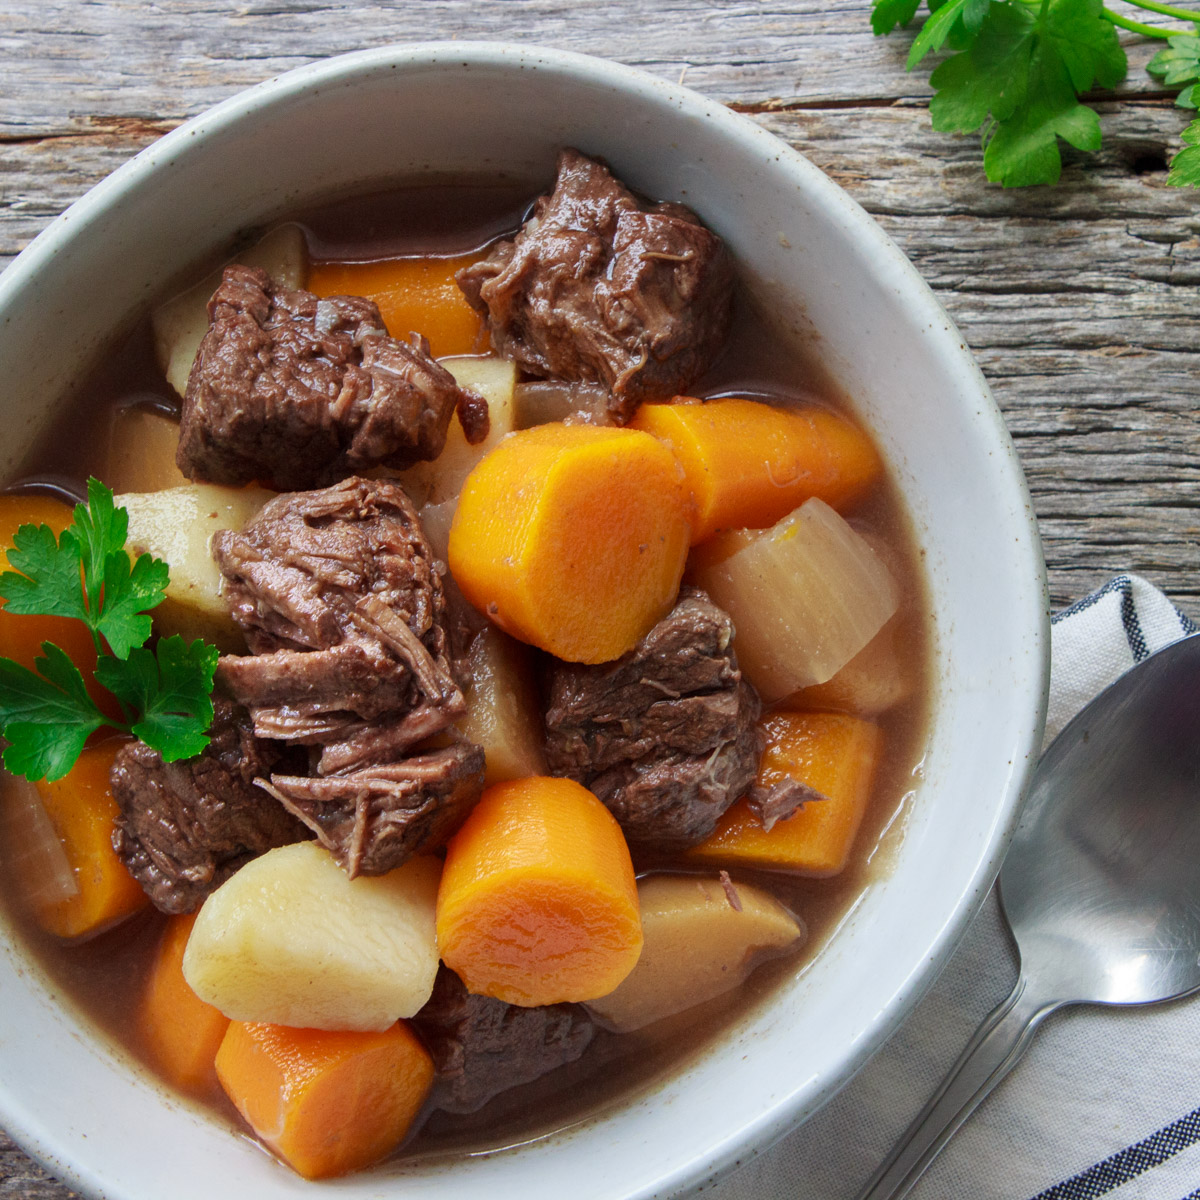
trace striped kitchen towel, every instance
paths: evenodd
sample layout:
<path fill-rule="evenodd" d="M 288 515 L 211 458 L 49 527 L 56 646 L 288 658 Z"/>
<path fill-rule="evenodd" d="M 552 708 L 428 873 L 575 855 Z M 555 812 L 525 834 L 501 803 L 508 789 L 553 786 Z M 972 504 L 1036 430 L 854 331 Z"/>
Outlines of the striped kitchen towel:
<path fill-rule="evenodd" d="M 1141 1009 L 1068 1008 L 1048 1018 L 1014 1072 L 985 1100 L 909 1194 L 916 1200 L 1200 1200 L 1200 997 Z M 787 1138 L 705 1192 L 715 1200 L 853 1200 L 956 1059 L 979 1023 L 1010 991 L 1017 977 L 1016 959 L 993 892 L 939 979 L 895 1035 L 833 1101 Z M 1049 741 L 1087 701 L 1143 657 L 1198 628 L 1153 586 L 1135 575 L 1120 575 L 1053 618 L 1050 708 L 1046 735 Z"/>

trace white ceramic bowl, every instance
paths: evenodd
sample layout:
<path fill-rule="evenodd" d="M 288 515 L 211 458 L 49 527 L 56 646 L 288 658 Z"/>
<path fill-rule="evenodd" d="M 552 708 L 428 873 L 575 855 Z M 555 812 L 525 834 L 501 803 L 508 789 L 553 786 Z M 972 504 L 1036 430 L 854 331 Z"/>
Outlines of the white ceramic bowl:
<path fill-rule="evenodd" d="M 902 255 L 867 215 L 811 164 L 747 119 L 682 88 L 598 59 L 515 46 L 447 43 L 365 51 L 294 71 L 229 100 L 155 143 L 62 215 L 0 276 L 0 360 L 5 366 L 3 472 L 11 468 L 55 414 L 55 402 L 112 334 L 172 276 L 222 246 L 238 230 L 335 192 L 428 175 L 504 172 L 545 180 L 556 149 L 568 143 L 609 159 L 620 177 L 650 197 L 683 199 L 723 236 L 785 322 L 806 331 L 877 437 L 901 483 L 928 569 L 935 659 L 933 717 L 924 768 L 892 874 L 872 888 L 804 975 L 693 1065 L 656 1089 L 572 1131 L 495 1155 L 358 1176 L 334 1185 L 341 1195 L 460 1200 L 491 1194 L 534 1200 L 614 1200 L 684 1193 L 772 1141 L 827 1100 L 886 1037 L 938 971 L 997 871 L 1042 729 L 1048 650 L 1044 572 L 1028 495 L 1010 441 L 987 386 L 948 317 Z M 266 1200 L 313 1191 L 246 1140 L 177 1103 L 86 1031 L 11 937 L 0 934 L 0 1121 L 29 1151 L 84 1193 L 116 1200 Z"/>

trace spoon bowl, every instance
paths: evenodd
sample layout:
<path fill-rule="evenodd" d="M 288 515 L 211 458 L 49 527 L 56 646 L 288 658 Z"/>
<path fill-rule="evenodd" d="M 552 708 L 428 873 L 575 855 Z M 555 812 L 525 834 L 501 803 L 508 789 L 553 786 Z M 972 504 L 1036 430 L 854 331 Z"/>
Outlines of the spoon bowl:
<path fill-rule="evenodd" d="M 1200 637 L 1189 637 L 1144 660 L 1077 715 L 1047 751 L 1036 770 L 1023 814 L 1000 875 L 1000 899 L 1020 951 L 1023 975 L 1042 997 L 1068 1003 L 1138 1004 L 1168 999 L 1200 987 Z"/>
<path fill-rule="evenodd" d="M 1200 634 L 1183 639 L 1142 660 L 1083 709 L 1061 732 L 1037 766 L 1022 815 L 1000 874 L 1000 902 L 1018 948 L 1021 969 L 1013 993 L 987 1017 L 954 1067 L 861 1195 L 860 1200 L 900 1200 L 979 1103 L 1014 1066 L 1043 1019 L 1058 1008 L 1077 1003 L 1136 1005 L 1176 999 L 1200 988 Z"/>

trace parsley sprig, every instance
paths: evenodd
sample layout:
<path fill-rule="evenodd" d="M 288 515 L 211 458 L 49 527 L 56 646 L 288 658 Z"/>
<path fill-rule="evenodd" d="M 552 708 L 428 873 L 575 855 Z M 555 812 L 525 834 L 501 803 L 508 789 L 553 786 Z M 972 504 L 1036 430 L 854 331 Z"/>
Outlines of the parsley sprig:
<path fill-rule="evenodd" d="M 1197 81 L 1181 64 L 1190 56 L 1194 67 L 1195 29 L 1187 33 L 1133 21 L 1104 6 L 1102 0 L 927 0 L 930 14 L 911 46 L 907 66 L 912 71 L 928 54 L 948 49 L 955 52 L 936 67 L 929 79 L 936 93 L 930 104 L 932 125 L 941 132 L 980 132 L 987 178 L 1008 187 L 1057 183 L 1061 172 L 1060 139 L 1079 149 L 1093 151 L 1101 146 L 1101 130 L 1097 113 L 1079 98 L 1093 88 L 1111 89 L 1125 77 L 1128 62 L 1117 37 L 1117 26 L 1150 37 L 1170 39 L 1170 47 L 1151 62 L 1148 69 L 1171 85 Z M 1175 157 L 1169 179 L 1172 184 L 1200 186 L 1200 122 L 1194 122 L 1183 135 L 1188 148 Z M 913 20 L 921 0 L 873 0 L 872 25 L 877 36 Z M 1200 13 L 1148 0 L 1128 0 L 1139 8 L 1200 23 Z M 1190 86 L 1178 103 L 1196 108 Z"/>
<path fill-rule="evenodd" d="M 48 526 L 21 525 L 7 558 L 11 569 L 0 575 L 0 596 L 11 614 L 60 616 L 84 622 L 98 651 L 94 680 L 112 695 L 116 720 L 95 703 L 79 668 L 60 647 L 45 641 L 33 671 L 8 658 L 0 658 L 0 732 L 7 741 L 2 760 L 8 769 L 31 780 L 62 778 L 76 762 L 90 734 L 106 725 L 138 736 L 170 762 L 199 754 L 207 745 L 213 710 L 211 694 L 219 650 L 199 639 L 189 644 L 177 635 L 158 639 L 152 650 L 145 645 L 151 634 L 150 611 L 164 599 L 169 578 L 167 564 L 144 553 L 132 560 L 125 549 L 129 514 L 115 503 L 112 491 L 95 478 L 88 480 L 88 502 L 75 507 L 73 522 L 58 538 Z"/>
<path fill-rule="evenodd" d="M 1200 107 L 1200 37 L 1195 34 L 1175 34 L 1169 38 L 1167 48 L 1159 52 L 1147 65 L 1147 71 L 1162 80 L 1167 87 L 1182 87 L 1175 101 L 1177 106 L 1194 110 Z M 1200 117 L 1183 130 L 1182 139 L 1186 146 L 1172 160 L 1168 182 L 1178 186 L 1200 187 Z"/>

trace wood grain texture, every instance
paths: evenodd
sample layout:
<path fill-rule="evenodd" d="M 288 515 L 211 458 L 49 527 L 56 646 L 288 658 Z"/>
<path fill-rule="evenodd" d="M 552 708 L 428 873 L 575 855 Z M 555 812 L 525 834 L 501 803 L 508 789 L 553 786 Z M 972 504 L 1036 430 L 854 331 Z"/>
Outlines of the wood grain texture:
<path fill-rule="evenodd" d="M 929 127 L 927 74 L 903 71 L 909 33 L 876 40 L 869 31 L 867 0 L 673 0 L 651 5 L 635 0 L 409 0 L 371 3 L 306 0 L 2 0 L 0 15 L 0 268 L 72 200 L 167 129 L 247 85 L 329 54 L 399 41 L 471 37 L 533 42 L 611 57 L 685 83 L 746 113 L 810 157 L 877 218 L 928 280 L 978 357 L 1007 420 L 1027 474 L 1044 541 L 1053 602 L 1063 604 L 1122 569 L 1142 572 L 1200 618 L 1200 449 L 1195 405 L 1200 363 L 1200 201 L 1196 193 L 1166 188 L 1165 167 L 1185 120 L 1142 69 L 1154 48 L 1130 37 L 1130 78 L 1100 106 L 1105 145 L 1098 155 L 1069 154 L 1060 186 L 1004 192 L 983 180 L 977 140 L 940 135 Z M 0 1200 L 62 1200 L 70 1194 L 0 1136 Z"/>

